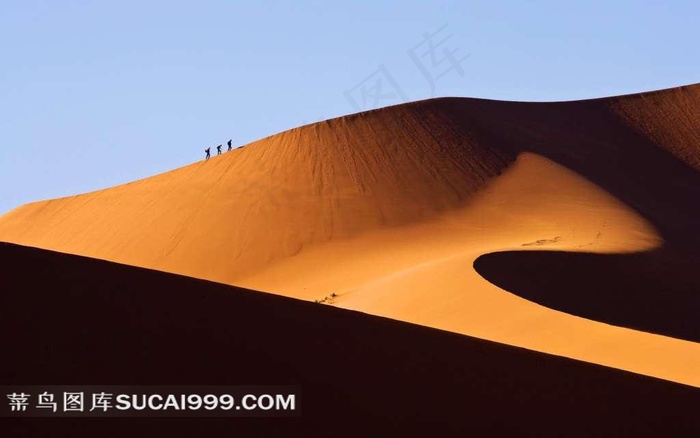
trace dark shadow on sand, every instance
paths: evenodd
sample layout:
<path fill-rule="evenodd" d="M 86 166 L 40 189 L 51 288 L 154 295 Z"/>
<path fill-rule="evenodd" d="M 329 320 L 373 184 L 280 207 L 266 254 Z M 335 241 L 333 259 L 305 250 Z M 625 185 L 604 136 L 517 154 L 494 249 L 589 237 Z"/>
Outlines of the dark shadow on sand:
<path fill-rule="evenodd" d="M 651 252 L 628 254 L 600 254 L 551 251 L 511 251 L 486 254 L 475 260 L 474 267 L 478 273 L 493 284 L 514 294 L 547 307 L 582 317 L 616 325 L 692 341 L 700 342 L 700 259 L 662 248 Z"/>

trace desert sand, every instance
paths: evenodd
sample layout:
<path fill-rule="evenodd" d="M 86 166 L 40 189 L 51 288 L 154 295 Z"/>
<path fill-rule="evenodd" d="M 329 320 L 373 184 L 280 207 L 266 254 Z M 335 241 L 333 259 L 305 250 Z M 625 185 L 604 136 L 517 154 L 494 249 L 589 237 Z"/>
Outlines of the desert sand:
<path fill-rule="evenodd" d="M 11 293 L 0 294 L 0 330 L 5 358 L 0 364 L 2 384 L 52 383 L 134 385 L 233 385 L 254 383 L 301 386 L 301 416 L 296 418 L 198 418 L 94 419 L 68 418 L 2 419 L 8 436 L 120 436 L 149 433 L 158 436 L 351 436 L 390 436 L 398 430 L 418 435 L 461 436 L 467 431 L 482 436 L 576 436 L 677 435 L 700 428 L 697 412 L 700 391 L 692 387 L 591 364 L 365 314 L 186 277 L 98 260 L 9 244 L 0 244 L 0 265 L 5 266 L 4 285 L 12 284 Z"/>
<path fill-rule="evenodd" d="M 183 275 L 335 306 L 700 387 L 700 282 L 693 270 L 700 261 L 700 85 L 625 96 L 574 102 L 524 103 L 462 98 L 432 99 L 343 117 L 297 128 L 255 142 L 232 152 L 149 178 L 105 190 L 22 206 L 0 217 L 0 240 Z"/>

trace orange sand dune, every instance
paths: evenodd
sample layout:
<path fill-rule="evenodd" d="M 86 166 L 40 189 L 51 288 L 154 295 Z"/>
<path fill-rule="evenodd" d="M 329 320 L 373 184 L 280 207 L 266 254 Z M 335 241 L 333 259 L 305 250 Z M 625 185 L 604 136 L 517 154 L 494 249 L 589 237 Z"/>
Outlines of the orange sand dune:
<path fill-rule="evenodd" d="M 699 319 L 685 320 L 700 309 L 696 279 L 686 267 L 700 261 L 700 235 L 696 228 L 700 214 L 700 119 L 700 85 L 643 94 L 578 102 L 524 103 L 452 98 L 429 100 L 358 114 L 298 128 L 255 142 L 240 150 L 147 179 L 101 191 L 23 206 L 0 218 L 0 240 L 152 268 L 329 304 L 700 386 Z M 624 275 L 633 277 L 650 262 L 636 260 L 634 253 L 654 253 L 654 265 L 663 266 L 653 281 L 612 282 L 635 290 L 604 286 L 608 294 L 619 294 L 617 307 L 600 312 L 580 284 L 575 275 L 598 275 L 572 266 L 520 270 L 520 257 L 493 259 L 494 253 L 544 250 L 626 257 Z M 656 314 L 637 304 L 666 298 L 673 302 Z M 551 276 L 553 282 L 532 281 L 531 275 Z M 675 292 L 666 296 L 665 283 Z"/>

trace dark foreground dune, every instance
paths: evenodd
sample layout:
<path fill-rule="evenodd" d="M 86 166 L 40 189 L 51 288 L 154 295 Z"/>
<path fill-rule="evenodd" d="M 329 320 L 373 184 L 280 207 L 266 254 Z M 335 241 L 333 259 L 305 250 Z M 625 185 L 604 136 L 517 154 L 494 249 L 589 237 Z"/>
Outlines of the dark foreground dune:
<path fill-rule="evenodd" d="M 294 384 L 303 387 L 303 416 L 289 419 L 158 419 L 45 419 L 41 420 L 3 419 L 0 436 L 123 436 L 128 432 L 155 436 L 228 434 L 235 437 L 269 433 L 281 436 L 374 436 L 391 431 L 415 434 L 419 426 L 428 428 L 434 436 L 444 436 L 444 431 L 494 432 L 512 429 L 528 435 L 561 434 L 568 436 L 619 436 L 621 432 L 649 435 L 677 435 L 699 429 L 700 389 L 604 367 L 378 317 L 151 270 L 9 244 L 0 244 L 3 283 L 0 313 L 3 359 L 0 363 L 0 384 L 86 384 L 105 385 L 136 384 L 197 384 L 220 385 L 251 384 Z"/>

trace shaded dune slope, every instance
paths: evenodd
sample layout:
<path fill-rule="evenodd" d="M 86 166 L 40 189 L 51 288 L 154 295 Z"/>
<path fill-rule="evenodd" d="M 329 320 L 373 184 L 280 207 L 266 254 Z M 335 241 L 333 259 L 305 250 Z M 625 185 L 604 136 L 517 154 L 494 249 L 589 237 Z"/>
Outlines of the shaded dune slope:
<path fill-rule="evenodd" d="M 658 92 L 633 95 L 612 102 L 612 106 L 616 114 L 625 119 L 628 125 L 632 127 L 644 137 L 649 137 L 652 141 L 688 164 L 696 170 L 700 171 L 700 131 L 697 124 L 700 119 L 700 107 L 697 103 L 700 99 L 700 88 L 696 85 Z"/>
<path fill-rule="evenodd" d="M 540 154 L 584 176 L 636 210 L 657 227 L 664 238 L 672 243 L 674 247 L 696 253 L 700 239 L 697 226 L 700 209 L 697 201 L 700 197 L 700 175 L 698 165 L 700 161 L 700 118 L 693 116 L 700 111 L 700 84 L 679 88 L 619 97 L 571 102 L 543 103 L 517 103 L 477 100 L 466 102 L 452 101 L 455 107 L 454 111 L 477 123 L 483 137 L 482 142 L 511 151 L 529 151 Z"/>
<path fill-rule="evenodd" d="M 0 244 L 0 263 L 5 287 L 0 295 L 0 330 L 6 360 L 0 362 L 2 384 L 193 384 L 224 385 L 247 384 L 301 384 L 303 417 L 262 422 L 243 419 L 207 421 L 133 421 L 122 419 L 90 422 L 64 418 L 59 421 L 5 421 L 6 430 L 28 434 L 51 432 L 52 436 L 120 435 L 135 430 L 181 435 L 232 431 L 247 434 L 278 432 L 290 436 L 352 436 L 361 431 L 387 431 L 427 425 L 434 432 L 476 430 L 491 431 L 518 430 L 520 434 L 581 436 L 683 431 L 700 427 L 696 409 L 700 399 L 699 389 L 594 365 L 368 315 L 151 270 L 9 244 Z"/>

